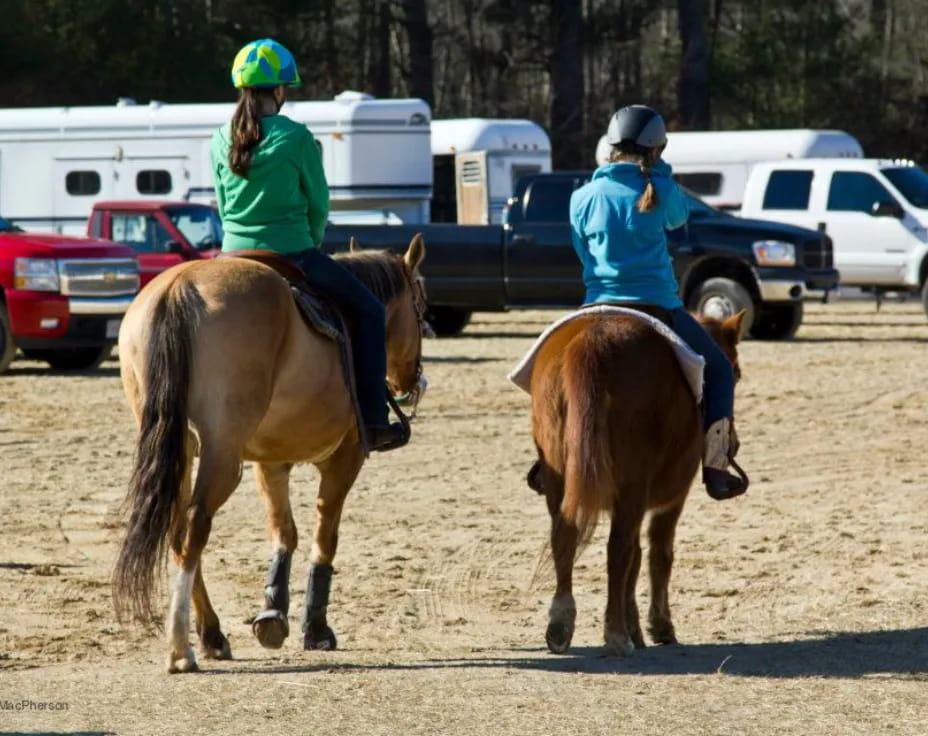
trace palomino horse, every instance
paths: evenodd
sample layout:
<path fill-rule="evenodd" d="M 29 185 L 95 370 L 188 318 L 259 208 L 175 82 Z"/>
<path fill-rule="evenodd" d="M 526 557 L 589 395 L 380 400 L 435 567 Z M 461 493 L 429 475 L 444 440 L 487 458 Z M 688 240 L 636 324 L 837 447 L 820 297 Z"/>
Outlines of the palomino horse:
<path fill-rule="evenodd" d="M 127 498 L 130 514 L 114 575 L 114 599 L 119 615 L 152 619 L 152 590 L 170 545 L 179 568 L 166 621 L 169 672 L 196 671 L 197 661 L 188 640 L 191 597 L 203 656 L 222 659 L 232 655 L 208 596 L 200 564 L 214 515 L 239 485 L 243 460 L 253 461 L 258 488 L 265 502 L 274 554 L 266 582 L 264 611 L 254 620 L 253 631 L 264 647 L 279 648 L 288 634 L 289 570 L 298 535 L 289 500 L 289 475 L 294 462 L 313 463 L 322 475 L 316 502 L 316 524 L 303 620 L 304 648 L 335 648 L 335 637 L 325 618 L 342 505 L 366 458 L 337 343 L 305 327 L 287 282 L 270 267 L 240 257 L 187 263 L 163 273 L 142 291 L 127 313 L 118 338 L 123 387 L 140 428 L 135 463 Z M 387 252 L 352 252 L 340 259 L 386 306 L 388 383 L 396 393 L 415 392 L 420 376 L 424 303 L 417 270 L 426 253 L 421 235 L 416 235 L 403 256 Z M 195 481 L 192 472 L 193 455 L 200 455 Z"/>
<path fill-rule="evenodd" d="M 641 561 L 640 531 L 646 511 L 652 511 L 648 533 L 651 594 L 648 631 L 656 643 L 676 642 L 668 603 L 668 583 L 672 565 L 675 528 L 701 457 L 703 438 L 701 412 L 669 342 L 641 320 L 626 316 L 589 314 L 566 324 L 544 343 L 537 354 L 531 378 L 533 434 L 540 458 L 529 474 L 529 486 L 545 496 L 552 521 L 550 541 L 557 581 L 546 634 L 548 648 L 555 653 L 566 652 L 573 636 L 576 608 L 572 592 L 572 571 L 579 550 L 590 539 L 600 512 L 612 513 L 612 522 L 608 545 L 608 599 L 603 633 L 608 652 L 624 656 L 644 645 L 634 593 Z M 743 316 L 742 312 L 723 323 L 704 321 L 704 325 L 722 346 L 738 372 L 736 346 Z"/>

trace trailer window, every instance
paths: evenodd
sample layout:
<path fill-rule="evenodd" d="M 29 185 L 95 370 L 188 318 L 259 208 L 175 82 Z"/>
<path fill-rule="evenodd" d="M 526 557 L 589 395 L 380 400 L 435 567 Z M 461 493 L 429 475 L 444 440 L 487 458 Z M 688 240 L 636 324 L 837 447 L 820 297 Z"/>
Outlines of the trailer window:
<path fill-rule="evenodd" d="M 138 172 L 136 179 L 137 189 L 140 194 L 153 195 L 160 195 L 169 193 L 172 188 L 171 174 L 166 170 L 143 170 Z"/>
<path fill-rule="evenodd" d="M 781 170 L 771 172 L 763 201 L 763 209 L 784 210 L 804 210 L 808 209 L 813 172 L 802 170 Z"/>
<path fill-rule="evenodd" d="M 675 175 L 675 179 L 683 186 L 700 196 L 710 196 L 719 194 L 722 186 L 722 175 L 719 173 L 707 172 L 693 172 L 689 173 L 680 173 Z"/>
<path fill-rule="evenodd" d="M 99 193 L 101 189 L 101 180 L 98 172 L 91 170 L 79 170 L 66 173 L 65 184 L 67 194 L 75 196 L 91 196 Z"/>

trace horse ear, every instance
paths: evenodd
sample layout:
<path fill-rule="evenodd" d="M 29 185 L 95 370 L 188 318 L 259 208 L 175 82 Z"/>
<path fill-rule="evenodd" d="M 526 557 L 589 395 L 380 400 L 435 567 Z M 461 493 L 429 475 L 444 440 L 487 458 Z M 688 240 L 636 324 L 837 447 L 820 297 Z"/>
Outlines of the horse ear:
<path fill-rule="evenodd" d="M 742 308 L 738 313 L 724 321 L 722 326 L 727 331 L 732 333 L 736 342 L 740 340 L 743 335 L 743 321 L 747 314 L 747 310 Z"/>
<path fill-rule="evenodd" d="M 410 271 L 415 272 L 425 258 L 425 247 L 423 235 L 418 232 L 412 239 L 408 248 L 404 256 L 404 260 Z"/>
<path fill-rule="evenodd" d="M 354 236 L 351 236 L 349 242 L 349 252 L 360 252 L 361 248 L 357 240 Z"/>

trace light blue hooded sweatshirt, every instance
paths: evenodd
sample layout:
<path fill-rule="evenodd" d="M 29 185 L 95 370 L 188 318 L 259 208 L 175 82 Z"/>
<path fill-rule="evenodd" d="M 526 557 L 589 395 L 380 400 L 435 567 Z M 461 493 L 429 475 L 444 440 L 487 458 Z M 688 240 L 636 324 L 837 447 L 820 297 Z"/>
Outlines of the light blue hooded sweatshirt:
<path fill-rule="evenodd" d="M 646 187 L 646 180 L 637 164 L 626 162 L 606 164 L 595 171 L 590 182 L 573 192 L 570 203 L 570 217 L 573 245 L 582 263 L 587 304 L 601 302 L 636 302 L 652 304 L 671 310 L 683 307 L 668 250 L 665 229 L 674 229 L 686 223 L 689 212 L 685 197 L 672 177 L 671 167 L 661 159 L 651 170 L 651 178 L 657 192 L 658 206 L 649 213 L 638 212 L 636 203 Z"/>

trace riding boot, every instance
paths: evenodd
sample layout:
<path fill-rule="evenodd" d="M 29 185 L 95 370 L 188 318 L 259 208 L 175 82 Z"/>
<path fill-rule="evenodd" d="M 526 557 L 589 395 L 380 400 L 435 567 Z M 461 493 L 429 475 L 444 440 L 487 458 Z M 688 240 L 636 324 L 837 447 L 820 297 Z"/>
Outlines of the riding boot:
<path fill-rule="evenodd" d="M 724 418 L 718 420 L 711 425 L 706 433 L 703 460 L 703 479 L 708 495 L 716 500 L 726 500 L 743 494 L 748 488 L 747 476 L 738 477 L 727 471 L 733 455 L 732 428 L 731 420 Z"/>
<path fill-rule="evenodd" d="M 396 422 L 385 425 L 367 426 L 366 429 L 369 448 L 372 451 L 387 451 L 404 446 L 409 440 L 409 434 L 400 422 Z"/>

